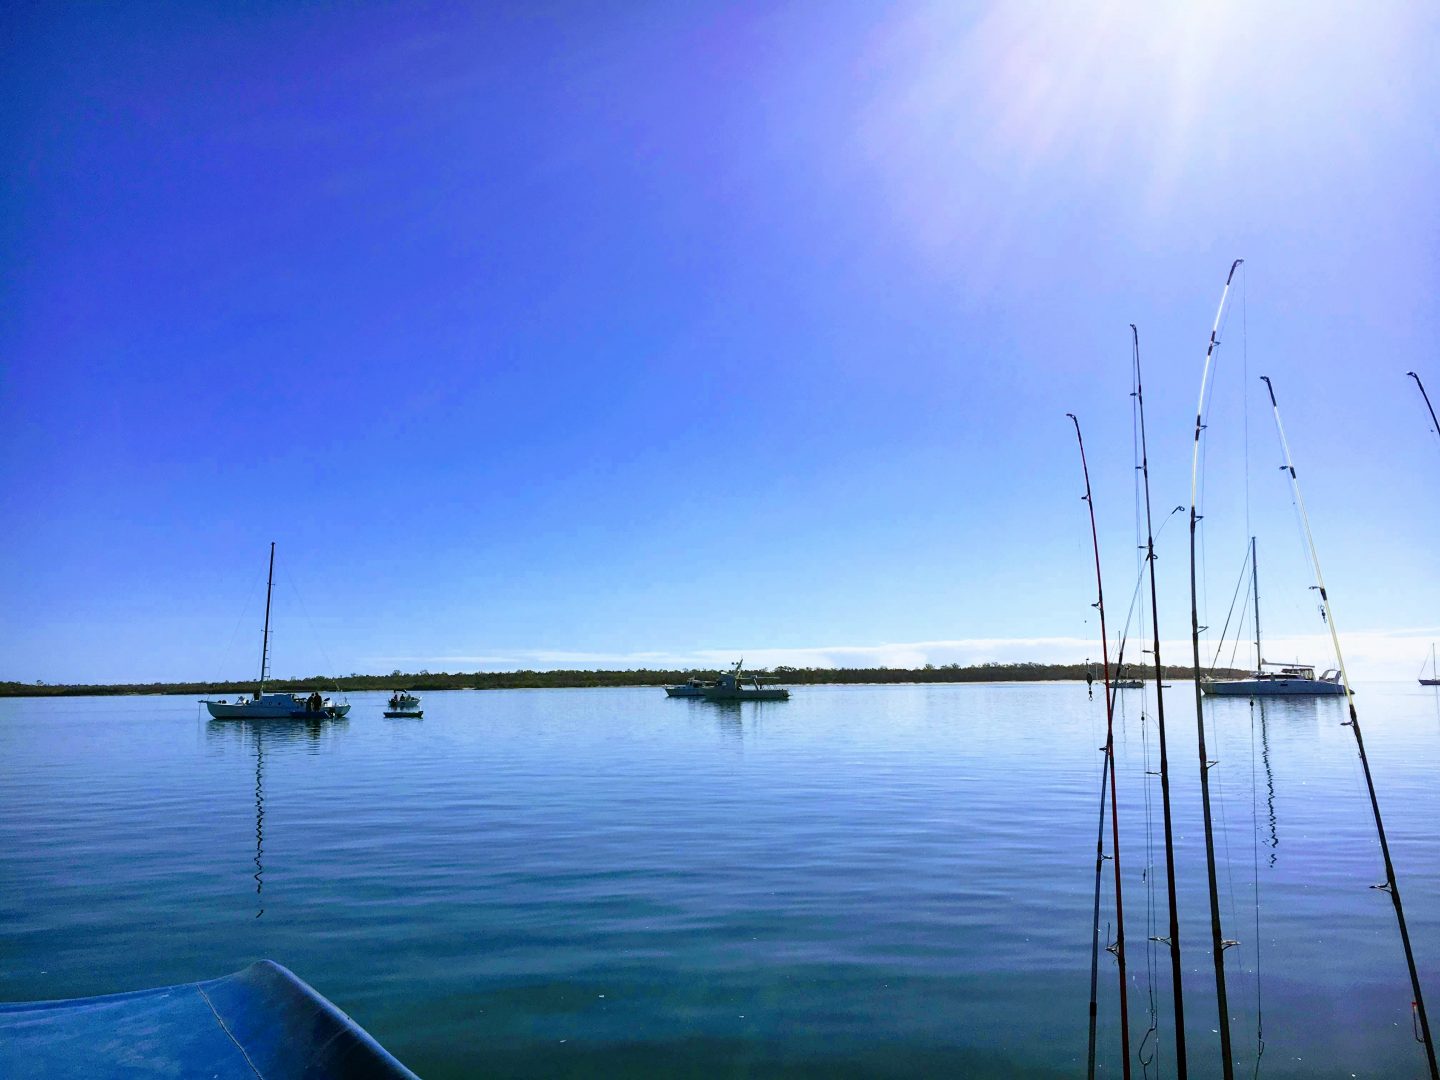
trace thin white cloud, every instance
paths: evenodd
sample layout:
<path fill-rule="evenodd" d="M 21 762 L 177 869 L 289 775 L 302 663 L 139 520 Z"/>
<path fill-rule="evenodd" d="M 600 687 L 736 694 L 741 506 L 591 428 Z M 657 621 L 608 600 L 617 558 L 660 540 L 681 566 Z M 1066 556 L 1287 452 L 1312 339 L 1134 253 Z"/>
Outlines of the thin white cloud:
<path fill-rule="evenodd" d="M 970 638 L 854 645 L 843 644 L 793 647 L 735 647 L 686 651 L 649 650 L 625 652 L 508 649 L 479 654 L 377 657 L 369 661 L 373 666 L 436 670 L 488 670 L 576 668 L 628 669 L 632 668 L 717 669 L 743 657 L 749 667 L 920 667 L 927 663 L 969 665 L 987 663 L 1073 663 L 1100 658 L 1099 642 L 1089 638 L 1040 636 L 1016 638 Z M 1342 643 L 1351 677 L 1360 680 L 1402 679 L 1415 676 L 1432 640 L 1440 637 L 1440 627 L 1419 627 L 1381 631 L 1372 630 L 1343 634 Z M 1332 644 L 1327 634 L 1278 636 L 1265 640 L 1266 660 L 1296 660 L 1324 668 L 1334 666 Z M 1189 665 L 1192 645 L 1188 638 L 1161 641 L 1162 655 L 1168 664 Z M 1249 667 L 1254 658 L 1244 642 L 1232 653 L 1234 666 Z M 1125 659 L 1128 664 L 1149 663 L 1149 654 L 1132 642 Z M 1210 662 L 1215 645 L 1202 642 L 1202 663 Z M 1229 665 L 1232 655 L 1228 647 L 1220 662 Z"/>

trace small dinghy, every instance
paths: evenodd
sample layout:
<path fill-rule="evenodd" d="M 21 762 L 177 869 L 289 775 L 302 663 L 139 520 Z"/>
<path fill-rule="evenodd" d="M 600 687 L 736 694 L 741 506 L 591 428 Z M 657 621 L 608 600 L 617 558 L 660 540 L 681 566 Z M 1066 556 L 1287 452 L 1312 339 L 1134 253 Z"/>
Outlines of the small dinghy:
<path fill-rule="evenodd" d="M 423 718 L 423 712 L 420 707 L 420 699 L 407 690 L 395 690 L 387 702 L 387 706 L 382 715 L 387 718 Z"/>
<path fill-rule="evenodd" d="M 206 981 L 98 997 L 26 1003 L 0 1003 L 0 1075 L 84 1080 L 95 1078 L 197 1077 L 244 1080 L 418 1080 L 415 1076 L 344 1013 L 284 967 L 264 959 L 233 975 Z"/>

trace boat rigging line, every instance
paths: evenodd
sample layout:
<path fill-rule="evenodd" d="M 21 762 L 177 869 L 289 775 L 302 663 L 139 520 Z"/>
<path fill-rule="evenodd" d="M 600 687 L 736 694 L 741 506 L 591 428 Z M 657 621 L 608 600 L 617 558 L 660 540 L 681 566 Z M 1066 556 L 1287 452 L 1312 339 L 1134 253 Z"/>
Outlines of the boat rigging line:
<path fill-rule="evenodd" d="M 1420 1041 L 1424 1044 L 1431 1080 L 1440 1080 L 1440 1075 L 1407 924 L 1374 783 L 1364 745 L 1352 688 L 1346 670 L 1337 630 L 1297 476 L 1282 424 L 1273 386 L 1268 376 L 1262 376 L 1270 396 L 1274 418 L 1284 460 L 1280 468 L 1288 474 L 1294 498 L 1301 520 L 1325 620 L 1328 626 L 1347 702 L 1350 727 L 1355 739 L 1369 797 L 1384 865 L 1386 882 L 1372 887 L 1389 893 L 1395 912 L 1413 991 L 1412 1011 L 1418 1023 Z"/>
<path fill-rule="evenodd" d="M 1215 976 L 1220 1040 L 1224 1080 L 1232 1080 L 1234 1075 L 1224 961 L 1224 952 L 1228 945 L 1222 934 L 1212 815 L 1209 788 L 1209 769 L 1213 763 L 1208 760 L 1206 745 L 1200 652 L 1200 634 L 1196 551 L 1198 524 L 1201 519 L 1197 506 L 1200 456 L 1207 392 L 1213 360 L 1219 344 L 1219 332 L 1234 276 L 1244 259 L 1236 259 L 1230 269 L 1216 314 L 1205 357 L 1194 435 L 1190 511 L 1190 565 L 1193 671 L 1200 778 L 1211 922 L 1212 953 Z"/>
<path fill-rule="evenodd" d="M 1161 655 L 1153 531 L 1140 357 L 1137 328 L 1131 323 L 1134 356 L 1135 394 L 1140 426 L 1141 461 L 1140 470 L 1143 482 L 1147 537 L 1145 561 L 1148 566 L 1151 604 L 1151 621 L 1156 700 L 1157 727 L 1169 922 L 1166 943 L 1169 947 L 1173 988 L 1175 1057 L 1177 1076 L 1185 1080 L 1187 1069 L 1181 959 L 1171 804 L 1163 691 L 1163 667 Z"/>
<path fill-rule="evenodd" d="M 1103 583 L 1093 500 L 1082 434 L 1078 420 L 1073 413 L 1066 413 L 1074 425 L 1081 459 L 1086 491 L 1083 497 L 1089 512 L 1096 571 L 1097 601 L 1094 605 L 1099 613 L 1106 710 L 1106 739 L 1104 751 L 1109 780 L 1112 851 L 1116 909 L 1116 938 L 1113 947 L 1118 965 L 1123 1078 L 1130 1080 L 1131 1071 L 1126 960 L 1123 913 L 1123 897 L 1115 774 L 1113 718 L 1116 693 L 1112 685 L 1103 595 Z M 1094 1076 L 1094 1036 L 1096 1004 L 1093 990 L 1090 1008 L 1091 1032 L 1089 1062 L 1089 1076 Z"/>

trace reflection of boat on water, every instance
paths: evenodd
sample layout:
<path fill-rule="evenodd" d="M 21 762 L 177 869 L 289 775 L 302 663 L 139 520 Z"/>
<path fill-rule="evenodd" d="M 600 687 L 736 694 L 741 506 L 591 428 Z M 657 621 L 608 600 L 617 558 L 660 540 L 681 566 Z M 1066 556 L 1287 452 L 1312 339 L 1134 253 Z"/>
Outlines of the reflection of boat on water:
<path fill-rule="evenodd" d="M 388 718 L 423 718 L 423 712 L 420 708 L 420 698 L 406 690 L 395 690 L 387 702 L 387 707 L 382 716 Z"/>
<path fill-rule="evenodd" d="M 314 717 L 305 719 L 270 719 L 261 723 L 212 719 L 207 726 L 207 738 L 219 740 L 229 737 L 239 737 L 242 747 L 248 742 L 253 745 L 255 756 L 254 791 L 255 825 L 254 879 L 257 909 L 255 919 L 263 916 L 263 873 L 265 803 L 264 782 L 266 748 L 304 740 L 316 746 L 327 730 L 342 730 L 348 726 L 348 721 L 342 718 Z"/>
<path fill-rule="evenodd" d="M 264 627 L 262 634 L 262 655 L 258 687 L 252 699 L 247 699 L 242 695 L 233 702 L 223 699 L 202 699 L 211 717 L 217 719 L 236 720 L 325 719 L 345 716 L 350 708 L 349 703 L 336 703 L 316 691 L 306 696 L 290 693 L 265 693 L 264 688 L 269 672 L 268 646 L 273 578 L 275 543 L 271 544 Z"/>
<path fill-rule="evenodd" d="M 215 979 L 154 989 L 71 1000 L 0 1004 L 0 1074 L 14 1076 L 86 1077 L 113 1076 L 201 1076 L 237 1080 L 252 1080 L 256 1077 L 334 1080 L 344 1077 L 364 1077 L 376 1080 L 416 1080 L 416 1076 L 332 1003 L 281 965 L 264 959 L 235 974 Z"/>
<path fill-rule="evenodd" d="M 1317 677 L 1313 666 L 1299 662 L 1277 663 L 1263 660 L 1259 612 L 1257 555 L 1256 540 L 1252 536 L 1249 556 L 1255 632 L 1256 670 L 1250 678 L 1234 680 L 1201 679 L 1200 688 L 1204 694 L 1215 696 L 1257 697 L 1264 696 L 1343 696 L 1346 690 L 1338 669 L 1329 669 Z"/>
<path fill-rule="evenodd" d="M 696 677 L 692 677 L 682 684 L 665 687 L 667 696 L 674 698 L 700 698 L 704 696 L 704 691 L 715 686 L 714 680 L 707 680 Z"/>
<path fill-rule="evenodd" d="M 780 701 L 789 699 L 789 690 L 783 687 L 762 687 L 760 683 L 778 681 L 777 677 L 743 673 L 743 661 L 737 661 L 731 670 L 720 675 L 713 686 L 702 689 L 701 694 L 705 701 L 716 702 L 749 701 Z"/>

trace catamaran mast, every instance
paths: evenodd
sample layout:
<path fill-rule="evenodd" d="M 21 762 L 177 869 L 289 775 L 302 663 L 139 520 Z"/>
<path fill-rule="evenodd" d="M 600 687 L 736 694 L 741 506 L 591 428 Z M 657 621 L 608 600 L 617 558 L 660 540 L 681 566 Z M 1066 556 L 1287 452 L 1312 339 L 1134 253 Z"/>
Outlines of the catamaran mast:
<path fill-rule="evenodd" d="M 1187 1068 L 1177 896 L 1163 690 L 1163 668 L 1161 658 L 1153 528 L 1151 508 L 1142 382 L 1137 328 L 1131 324 L 1134 349 L 1135 385 L 1141 440 L 1141 470 L 1144 488 L 1147 537 L 1146 547 L 1152 611 L 1153 653 L 1155 672 L 1159 766 L 1162 801 L 1169 919 L 1168 934 L 1172 974 L 1175 1027 L 1174 1032 L 1177 1078 L 1186 1080 Z"/>
<path fill-rule="evenodd" d="M 1257 676 L 1263 673 L 1264 663 L 1261 642 L 1261 631 L 1258 586 L 1258 559 L 1256 539 L 1253 535 L 1251 544 L 1252 584 L 1256 656 L 1257 657 L 1256 672 Z"/>
<path fill-rule="evenodd" d="M 1123 1078 L 1129 1080 L 1131 1073 L 1128 1009 L 1128 978 L 1126 968 L 1123 910 L 1123 900 L 1115 775 L 1113 726 L 1114 698 L 1108 654 L 1108 643 L 1103 596 L 1103 585 L 1094 508 L 1082 435 L 1078 421 L 1074 414 L 1066 413 L 1074 424 L 1081 457 L 1086 489 L 1085 500 L 1089 509 L 1097 582 L 1097 602 L 1095 606 L 1099 611 L 1107 725 L 1105 751 L 1109 780 L 1112 835 L 1112 857 L 1116 898 L 1116 922 L 1117 934 L 1114 949 L 1117 960 L 1120 990 L 1120 1014 Z"/>
<path fill-rule="evenodd" d="M 271 598 L 273 587 L 273 570 L 275 547 L 273 540 L 270 546 L 269 569 L 267 577 L 267 591 L 264 627 L 262 635 L 262 655 L 260 671 L 259 686 L 256 696 L 257 700 L 263 693 L 268 671 L 268 642 L 271 605 Z"/>
<path fill-rule="evenodd" d="M 1201 673 L 1197 570 L 1198 492 L 1200 446 L 1207 389 L 1209 385 L 1212 361 L 1219 342 L 1218 335 L 1233 277 L 1244 260 L 1238 259 L 1232 264 L 1217 311 L 1205 359 L 1194 436 L 1190 514 L 1190 572 L 1193 658 L 1198 752 L 1211 919 L 1212 953 L 1216 984 L 1218 1015 L 1224 1080 L 1233 1080 L 1233 1063 L 1223 954 L 1227 945 L 1222 933 L 1212 817 L 1209 790 L 1208 774 L 1211 763 L 1207 757 Z"/>
<path fill-rule="evenodd" d="M 1406 373 L 1415 380 L 1431 416 L 1434 429 L 1439 436 L 1440 434 L 1440 419 L 1436 419 L 1436 414 L 1419 376 L 1416 372 L 1411 371 Z"/>
<path fill-rule="evenodd" d="M 1335 622 L 1327 593 L 1297 476 L 1283 428 L 1273 387 L 1269 378 L 1261 376 L 1268 389 L 1284 459 L 1281 469 L 1289 474 L 1294 497 L 1301 519 L 1325 619 L 1328 626 L 1347 701 L 1350 727 L 1356 740 L 1383 859 L 1386 881 L 1381 887 L 1391 895 L 1414 995 L 1412 1006 L 1416 1014 L 1432 1080 L 1440 1080 L 1440 1075 L 1410 938 L 1373 779 L 1365 750 L 1352 690 L 1345 667 Z"/>

